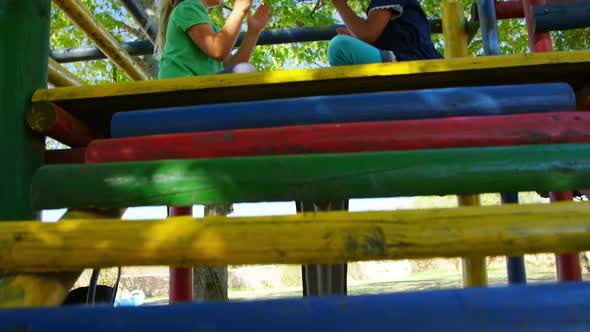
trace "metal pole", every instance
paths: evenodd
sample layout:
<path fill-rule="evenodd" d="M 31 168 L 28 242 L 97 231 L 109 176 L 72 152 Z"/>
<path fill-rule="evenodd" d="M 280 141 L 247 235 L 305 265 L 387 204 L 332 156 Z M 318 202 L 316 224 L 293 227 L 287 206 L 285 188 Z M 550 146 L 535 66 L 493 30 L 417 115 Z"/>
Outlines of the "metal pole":
<path fill-rule="evenodd" d="M 152 43 L 154 43 L 156 39 L 157 31 L 157 27 L 151 19 L 139 1 L 135 0 L 120 0 L 127 10 L 133 17 L 139 25 L 142 30 Z"/>
<path fill-rule="evenodd" d="M 263 31 L 258 41 L 258 45 L 269 45 L 318 41 L 328 41 L 336 35 L 336 28 L 344 25 L 328 25 L 330 26 L 311 27 L 287 29 L 279 29 Z M 50 56 L 59 63 L 96 60 L 107 58 L 97 47 L 78 47 L 80 48 L 59 49 L 50 51 Z M 153 54 L 153 43 L 147 40 L 132 42 L 122 42 L 120 46 L 133 56 Z M 442 21 L 439 19 L 430 20 L 432 33 L 442 33 Z M 241 33 L 235 46 L 239 46 L 245 34 Z"/>

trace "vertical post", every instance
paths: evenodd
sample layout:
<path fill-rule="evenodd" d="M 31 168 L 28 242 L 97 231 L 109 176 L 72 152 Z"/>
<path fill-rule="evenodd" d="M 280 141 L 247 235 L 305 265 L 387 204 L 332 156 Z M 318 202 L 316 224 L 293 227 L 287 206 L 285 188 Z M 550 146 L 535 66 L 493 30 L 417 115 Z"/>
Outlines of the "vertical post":
<path fill-rule="evenodd" d="M 480 27 L 484 49 L 486 55 L 500 55 L 499 38 L 495 8 L 495 0 L 477 0 L 477 6 L 479 14 L 480 23 Z"/>
<path fill-rule="evenodd" d="M 193 274 L 192 267 L 170 267 L 169 276 L 169 303 L 171 304 L 181 302 L 188 302 L 192 301 L 193 295 Z M 173 216 L 192 215 L 192 206 L 187 207 L 168 207 L 168 215 Z"/>
<path fill-rule="evenodd" d="M 508 283 L 512 285 L 521 284 L 526 284 L 526 272 L 524 258 L 523 256 L 512 256 L 507 258 Z M 518 193 L 502 193 L 501 198 L 502 204 L 514 203 L 518 204 Z"/>
<path fill-rule="evenodd" d="M 571 281 L 582 281 L 581 265 L 578 253 L 569 253 L 567 254 L 562 254 L 556 255 L 556 261 L 557 277 L 558 281 L 562 282 Z M 573 200 L 572 192 L 550 192 L 550 198 L 552 202 L 563 201 L 569 201 Z"/>
<path fill-rule="evenodd" d="M 552 52 L 553 49 L 550 32 L 536 33 L 534 31 L 532 16 L 533 6 L 539 6 L 547 4 L 545 0 L 523 0 L 523 6 L 529 41 L 529 48 L 531 52 Z M 556 262 L 558 278 L 559 281 L 574 281 L 582 279 L 579 257 L 577 253 L 570 253 L 572 254 L 556 255 Z M 550 194 L 551 201 L 571 201 L 573 197 L 571 192 L 557 192 Z"/>
<path fill-rule="evenodd" d="M 486 260 L 485 256 L 470 256 L 462 258 L 463 278 L 464 287 L 479 287 L 487 285 L 488 281 L 486 266 Z M 458 197 L 458 202 L 460 206 L 478 206 L 481 204 L 479 195 L 462 195 Z"/>
<path fill-rule="evenodd" d="M 48 67 L 50 4 L 50 0 L 9 0 L 0 2 L 0 149 L 5 157 L 2 161 L 0 195 L 0 220 L 29 220 L 38 217 L 31 205 L 30 184 L 33 173 L 42 164 L 44 147 L 43 137 L 31 134 L 26 125 L 26 114 L 31 108 L 30 99 L 35 89 L 47 87 Z M 77 275 L 77 273 L 48 275 L 38 274 L 24 274 L 0 277 L 0 293 L 5 295 L 0 300 L 0 307 L 21 306 L 59 305 Z"/>
<path fill-rule="evenodd" d="M 443 32 L 445 48 L 445 58 L 465 57 L 468 56 L 467 37 L 465 26 L 464 8 L 462 3 L 455 0 L 450 1 L 442 4 L 442 14 Z M 463 257 L 463 279 L 465 287 L 470 287 L 485 286 L 487 283 L 487 275 L 485 257 Z M 479 195 L 466 195 L 458 197 L 458 202 L 460 206 L 471 206 L 480 205 Z"/>
<path fill-rule="evenodd" d="M 442 5 L 442 19 L 445 53 L 445 57 L 448 58 L 464 57 L 468 56 L 468 40 L 465 28 L 465 21 L 463 5 L 461 2 L 455 0 L 451 0 L 443 4 Z"/>

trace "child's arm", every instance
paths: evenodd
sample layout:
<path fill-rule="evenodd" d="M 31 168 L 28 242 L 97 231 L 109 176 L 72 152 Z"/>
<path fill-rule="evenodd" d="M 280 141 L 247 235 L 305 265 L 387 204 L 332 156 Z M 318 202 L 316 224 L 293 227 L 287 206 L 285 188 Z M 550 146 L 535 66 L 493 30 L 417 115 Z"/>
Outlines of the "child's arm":
<path fill-rule="evenodd" d="M 247 19 L 248 28 L 243 41 L 236 54 L 232 55 L 230 54 L 224 61 L 224 65 L 226 66 L 243 62 L 249 62 L 254 49 L 257 43 L 260 33 L 264 27 L 270 20 L 272 16 L 269 4 L 262 4 L 257 10 L 254 15 L 249 15 Z"/>
<path fill-rule="evenodd" d="M 197 45 L 204 52 L 209 56 L 219 61 L 223 61 L 229 55 L 235 44 L 239 35 L 243 19 L 249 12 L 252 4 L 252 0 L 236 0 L 233 9 L 220 32 L 215 33 L 210 24 L 197 24 L 188 29 L 187 32 L 191 38 Z"/>
<path fill-rule="evenodd" d="M 371 44 L 377 40 L 393 17 L 393 14 L 391 10 L 374 10 L 369 13 L 366 20 L 358 16 L 350 7 L 347 3 L 347 0 L 332 0 L 332 2 L 350 32 L 357 38 Z"/>

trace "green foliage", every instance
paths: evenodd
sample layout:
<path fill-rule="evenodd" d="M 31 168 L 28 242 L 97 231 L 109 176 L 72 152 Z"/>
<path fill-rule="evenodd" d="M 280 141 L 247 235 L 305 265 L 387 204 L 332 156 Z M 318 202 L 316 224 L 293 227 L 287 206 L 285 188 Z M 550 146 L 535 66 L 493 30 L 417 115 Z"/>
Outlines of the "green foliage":
<path fill-rule="evenodd" d="M 319 67 L 327 66 L 327 42 L 314 42 L 279 45 L 261 46 L 256 49 L 252 57 L 252 62 L 261 70 L 269 71 L 281 69 Z M 273 18 L 268 27 L 269 29 L 290 28 L 336 24 L 341 22 L 329 0 L 265 0 L 272 6 Z M 146 39 L 137 24 L 118 0 L 81 0 L 95 15 L 100 23 L 121 41 L 130 41 Z M 92 46 L 91 41 L 59 10 L 54 5 L 52 13 L 52 22 L 51 45 L 52 49 L 88 46 Z M 90 84 L 116 81 L 121 82 L 130 79 L 109 60 L 100 60 L 67 64 L 66 68 Z M 528 53 L 528 40 L 524 19 L 500 20 L 498 25 L 502 54 Z M 552 33 L 555 50 L 578 50 L 590 48 L 590 28 Z M 423 7 L 429 18 L 437 18 L 441 17 L 439 0 L 420 0 Z M 228 0 L 223 7 L 213 9 L 210 14 L 218 24 L 222 25 L 234 1 Z M 469 45 L 470 54 L 477 56 L 484 56 L 480 33 L 478 33 Z M 155 19 L 157 0 L 141 0 L 148 13 Z M 369 0 L 349 1 L 356 12 L 362 14 L 368 4 Z M 433 40 L 439 51 L 443 52 L 442 35 L 433 35 Z M 471 0 L 463 0 L 466 18 L 470 18 Z M 144 60 L 149 63 L 155 62 L 147 55 Z M 255 8 L 264 0 L 255 0 Z"/>

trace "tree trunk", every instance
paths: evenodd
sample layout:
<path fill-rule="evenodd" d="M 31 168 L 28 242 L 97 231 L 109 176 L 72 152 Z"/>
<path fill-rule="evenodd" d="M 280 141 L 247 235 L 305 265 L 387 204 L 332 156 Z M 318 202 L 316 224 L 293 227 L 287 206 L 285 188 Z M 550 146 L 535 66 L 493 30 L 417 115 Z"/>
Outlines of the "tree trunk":
<path fill-rule="evenodd" d="M 228 298 L 228 291 L 227 287 L 228 283 L 228 276 L 227 267 L 208 267 L 201 266 L 193 268 L 193 301 L 226 301 Z M 225 205 L 221 205 L 205 206 L 205 216 L 225 216 L 233 211 L 232 204 L 227 204 Z"/>

